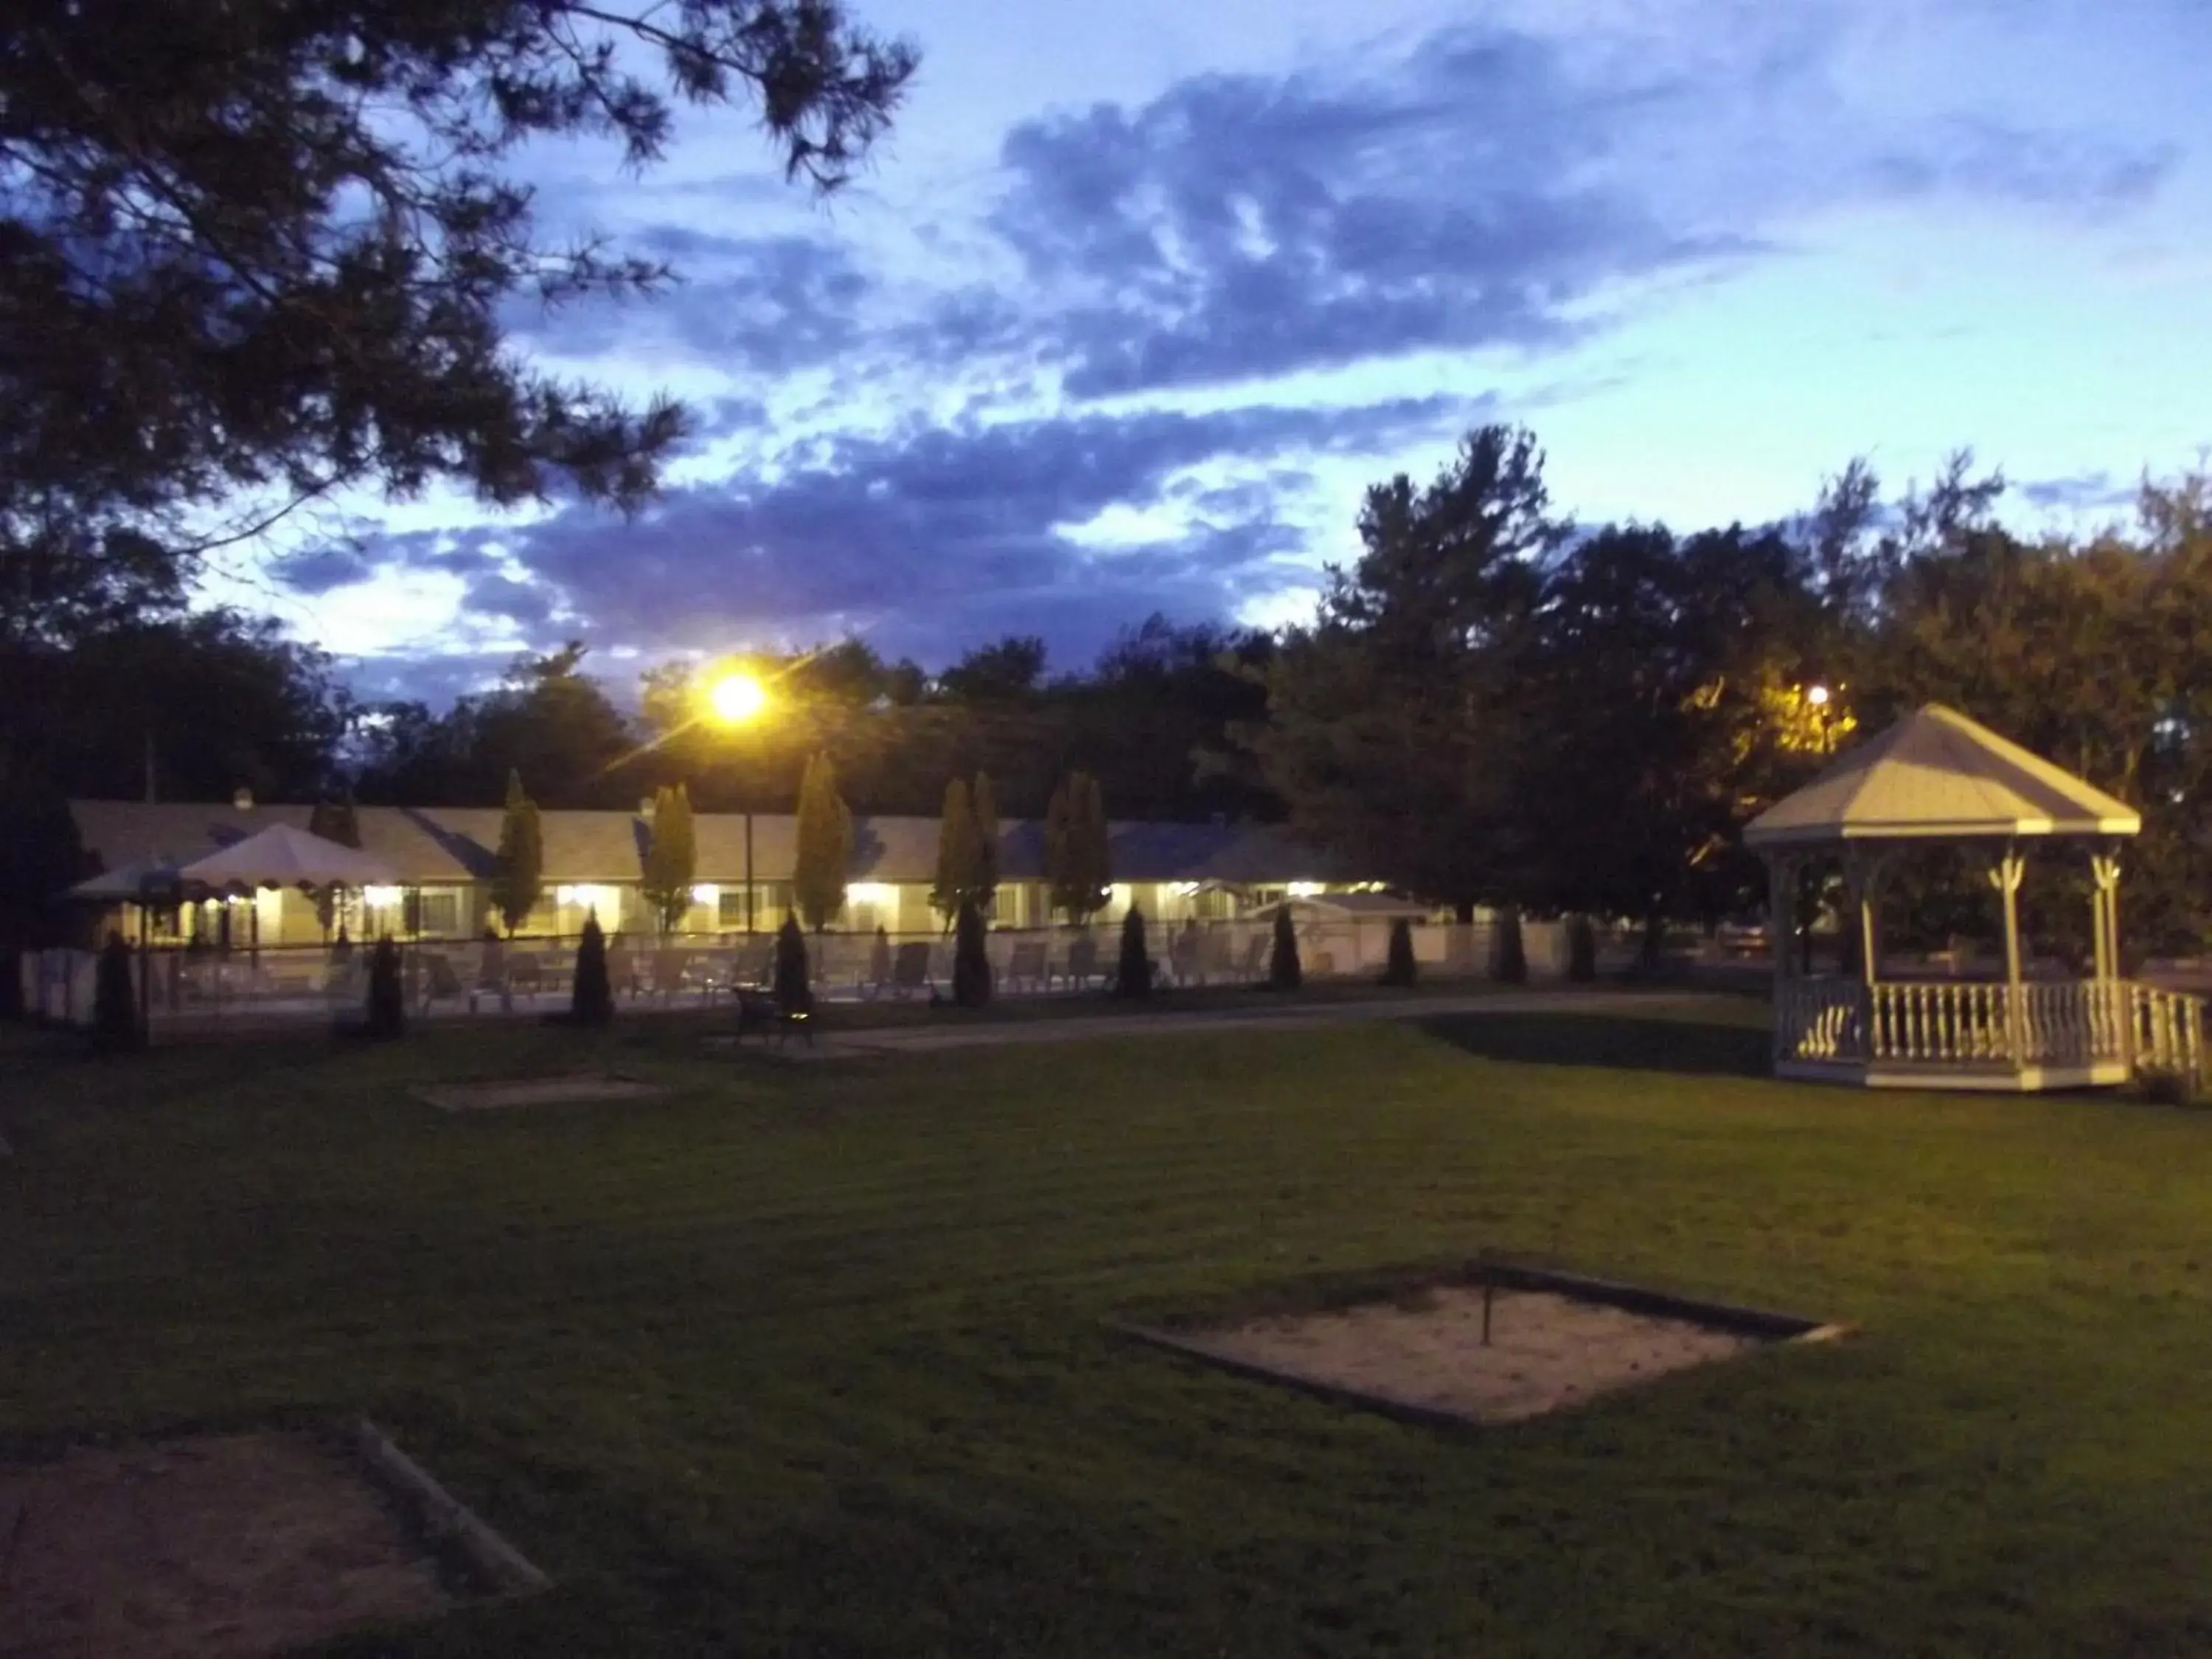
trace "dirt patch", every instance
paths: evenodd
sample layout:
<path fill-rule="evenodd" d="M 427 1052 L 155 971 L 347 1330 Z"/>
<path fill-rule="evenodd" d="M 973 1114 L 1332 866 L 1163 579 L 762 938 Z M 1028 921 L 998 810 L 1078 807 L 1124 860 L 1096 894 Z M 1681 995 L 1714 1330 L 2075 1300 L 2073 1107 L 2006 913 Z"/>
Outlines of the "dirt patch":
<path fill-rule="evenodd" d="M 448 1112 L 536 1105 L 647 1098 L 665 1093 L 662 1087 L 617 1074 L 576 1073 L 566 1075 L 428 1086 L 413 1091 L 415 1097 Z"/>
<path fill-rule="evenodd" d="M 434 1562 L 414 1542 L 381 1492 L 338 1451 L 306 1435 L 260 1433 L 197 1438 L 133 1448 L 81 1449 L 46 1465 L 0 1470 L 0 1652 L 11 1659 L 184 1659 L 185 1655 L 229 1659 L 270 1654 L 365 1625 L 416 1620 L 440 1613 L 453 1602 Z"/>
<path fill-rule="evenodd" d="M 1529 1418 L 1680 1369 L 1729 1358 L 1761 1344 L 1759 1337 L 1683 1318 L 1644 1313 L 1550 1291 L 1495 1290 L 1487 1345 L 1483 1340 L 1485 1291 L 1480 1285 L 1449 1285 L 1384 1301 L 1177 1334 L 1174 1346 L 1237 1366 L 1422 1413 L 1498 1423 Z"/>

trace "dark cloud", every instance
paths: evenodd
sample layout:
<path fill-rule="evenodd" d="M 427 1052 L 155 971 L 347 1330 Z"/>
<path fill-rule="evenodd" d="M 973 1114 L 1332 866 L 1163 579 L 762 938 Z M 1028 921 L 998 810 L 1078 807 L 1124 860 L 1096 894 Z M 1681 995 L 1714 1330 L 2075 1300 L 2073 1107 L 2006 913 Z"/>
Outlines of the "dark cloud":
<path fill-rule="evenodd" d="M 2012 490 L 2032 506 L 2048 510 L 2088 512 L 2134 507 L 2139 497 L 2139 486 L 2135 483 L 2114 479 L 2107 471 L 2097 471 L 2069 477 L 2043 479 L 2013 484 Z"/>
<path fill-rule="evenodd" d="M 369 579 L 389 555 L 381 550 L 374 558 L 365 549 L 344 544 L 331 544 L 287 553 L 270 562 L 270 575 L 284 586 L 305 595 L 319 596 Z"/>
<path fill-rule="evenodd" d="M 884 437 L 833 437 L 779 460 L 773 476 L 676 490 L 631 524 L 597 509 L 575 507 L 506 535 L 508 575 L 478 574 L 469 590 L 471 609 L 543 629 L 557 607 L 586 618 L 593 638 L 659 650 L 718 647 L 733 638 L 783 634 L 803 641 L 860 625 L 885 649 L 940 660 L 975 640 L 1012 629 L 1043 634 L 1060 651 L 1092 652 L 1121 626 L 1156 609 L 1192 617 L 1226 616 L 1249 597 L 1310 580 L 1311 568 L 1294 560 L 1305 536 L 1273 516 L 1272 491 L 1227 486 L 1181 495 L 1193 527 L 1135 547 L 1093 548 L 1066 533 L 1109 507 L 1165 503 L 1184 470 L 1208 464 L 1269 464 L 1278 483 L 1302 476 L 1275 463 L 1279 457 L 1384 453 L 1453 431 L 1486 411 L 1482 400 L 1432 397 L 1351 409 L 1251 408 L 1206 414 L 1093 415 L 901 430 Z M 395 564 L 446 550 L 394 546 Z"/>
<path fill-rule="evenodd" d="M 861 313 L 872 285 L 850 247 L 815 235 L 729 236 L 682 225 L 655 225 L 624 240 L 625 251 L 668 261 L 679 280 L 650 299 L 595 299 L 550 311 L 532 301 L 512 304 L 505 321 L 512 334 L 542 350 L 580 359 L 634 352 L 656 343 L 679 350 L 706 365 L 742 373 L 783 374 L 835 359 L 853 350 L 862 337 Z"/>
<path fill-rule="evenodd" d="M 1678 90 L 1667 85 L 1587 88 L 1571 79 L 1555 47 L 1522 35 L 1461 30 L 1436 37 L 1393 79 L 1362 85 L 1231 75 L 1192 78 L 1134 112 L 1114 106 L 1023 124 L 1006 138 L 1002 159 L 1012 181 L 992 222 L 1038 281 L 1104 290 L 1054 322 L 1068 390 L 1079 397 L 1257 378 L 1429 349 L 1559 345 L 1579 337 L 1569 308 L 1609 282 L 1747 251 L 1740 239 L 1667 226 L 1630 191 L 1597 177 L 1632 117 Z"/>
<path fill-rule="evenodd" d="M 2093 216 L 2134 204 L 2151 196 L 2174 170 L 2181 153 L 2171 144 L 2135 150 L 2077 135 L 2033 131 L 1984 118 L 1954 117 L 1942 122 L 1917 149 L 1881 155 L 1869 164 L 1869 177 L 1882 194 L 1910 198 L 1949 191 Z"/>

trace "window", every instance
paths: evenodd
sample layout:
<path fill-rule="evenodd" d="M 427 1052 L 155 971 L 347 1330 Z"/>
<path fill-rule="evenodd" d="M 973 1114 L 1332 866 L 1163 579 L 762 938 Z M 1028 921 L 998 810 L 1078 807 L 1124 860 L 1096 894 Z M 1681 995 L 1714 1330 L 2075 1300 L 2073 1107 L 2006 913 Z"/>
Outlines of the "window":
<path fill-rule="evenodd" d="M 753 886 L 757 896 L 753 915 L 757 929 L 772 929 L 779 926 L 791 902 L 792 886 L 789 882 L 756 882 Z M 745 889 L 743 884 L 720 887 L 717 900 L 717 924 L 725 931 L 742 929 L 746 924 Z"/>
<path fill-rule="evenodd" d="M 418 898 L 416 933 L 453 936 L 459 932 L 459 895 L 450 890 L 421 892 Z"/>

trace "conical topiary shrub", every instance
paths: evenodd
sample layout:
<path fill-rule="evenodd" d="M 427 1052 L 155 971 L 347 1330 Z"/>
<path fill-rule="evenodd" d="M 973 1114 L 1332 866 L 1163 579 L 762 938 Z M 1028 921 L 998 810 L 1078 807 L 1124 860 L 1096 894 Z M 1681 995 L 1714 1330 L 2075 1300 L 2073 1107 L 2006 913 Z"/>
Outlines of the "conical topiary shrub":
<path fill-rule="evenodd" d="M 93 1031 L 95 1049 L 108 1054 L 132 1052 L 142 1047 L 143 1039 L 132 981 L 132 952 L 118 932 L 109 932 L 97 963 Z"/>
<path fill-rule="evenodd" d="M 879 923 L 876 930 L 870 953 L 869 980 L 872 986 L 878 988 L 887 986 L 891 980 L 893 970 L 893 952 L 886 927 Z"/>
<path fill-rule="evenodd" d="M 1148 997 L 1152 988 L 1152 963 L 1148 952 L 1145 920 L 1140 910 L 1133 903 L 1125 917 L 1121 940 L 1115 991 L 1118 996 L 1141 999 Z"/>
<path fill-rule="evenodd" d="M 1592 983 L 1597 979 L 1596 944 L 1594 927 L 1587 916 L 1577 915 L 1570 919 L 1568 925 L 1569 962 L 1568 976 L 1571 982 Z"/>
<path fill-rule="evenodd" d="M 1389 938 L 1386 963 L 1382 977 L 1382 984 L 1395 987 L 1413 987 L 1418 980 L 1418 966 L 1413 946 L 1409 918 L 1399 917 L 1393 921 Z"/>
<path fill-rule="evenodd" d="M 772 991 L 775 999 L 787 1016 L 805 1016 L 811 1013 L 812 1003 L 810 971 L 805 934 L 795 915 L 787 915 L 780 927 L 775 939 Z"/>
<path fill-rule="evenodd" d="M 589 1027 L 605 1027 L 611 1022 L 614 1012 L 605 935 L 594 912 L 588 914 L 580 938 L 573 977 L 570 1018 L 574 1024 Z"/>
<path fill-rule="evenodd" d="M 367 999 L 367 1029 L 369 1037 L 380 1040 L 397 1039 L 404 1033 L 405 1006 L 402 981 L 402 964 L 398 946 L 388 937 L 379 939 L 370 954 Z"/>
<path fill-rule="evenodd" d="M 1504 983 L 1526 983 L 1528 975 L 1520 911 L 1516 907 L 1507 907 L 1499 913 L 1493 946 L 1492 976 Z"/>
<path fill-rule="evenodd" d="M 1275 990 L 1297 990 L 1303 985 L 1303 973 L 1294 927 L 1287 903 L 1275 908 L 1268 981 L 1269 988 Z"/>
<path fill-rule="evenodd" d="M 957 915 L 952 984 L 954 1003 L 964 1007 L 979 1008 L 988 1004 L 993 992 L 993 975 L 988 955 L 986 927 L 978 908 L 972 902 L 961 904 Z"/>

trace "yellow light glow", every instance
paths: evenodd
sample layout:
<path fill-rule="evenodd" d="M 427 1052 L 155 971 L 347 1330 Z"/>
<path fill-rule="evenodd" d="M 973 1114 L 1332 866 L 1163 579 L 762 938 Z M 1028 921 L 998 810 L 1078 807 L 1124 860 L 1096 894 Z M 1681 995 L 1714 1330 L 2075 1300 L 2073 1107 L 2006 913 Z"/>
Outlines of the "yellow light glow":
<path fill-rule="evenodd" d="M 1805 695 L 1807 702 L 1814 708 L 1825 707 L 1830 700 L 1830 692 L 1825 685 L 1815 684 L 1808 688 Z"/>
<path fill-rule="evenodd" d="M 599 913 L 603 921 L 618 915 L 620 894 L 617 888 L 593 884 L 574 884 L 556 887 L 555 893 L 556 903 Z"/>
<path fill-rule="evenodd" d="M 740 672 L 729 674 L 717 680 L 708 690 L 708 703 L 717 720 L 730 725 L 745 725 L 757 719 L 766 709 L 769 695 L 762 682 L 751 673 Z"/>
<path fill-rule="evenodd" d="M 868 882 L 849 883 L 846 890 L 848 902 L 860 905 L 883 905 L 896 902 L 898 890 L 890 884 Z"/>
<path fill-rule="evenodd" d="M 360 890 L 365 903 L 373 908 L 390 907 L 400 903 L 404 896 L 403 890 L 399 886 L 386 885 L 368 885 Z"/>
<path fill-rule="evenodd" d="M 717 903 L 720 888 L 715 884 L 696 884 L 691 890 L 692 901 L 697 905 L 712 907 Z"/>
<path fill-rule="evenodd" d="M 1290 897 L 1310 897 L 1321 896 L 1326 890 L 1324 884 L 1310 881 L 1293 881 L 1287 884 L 1286 891 Z"/>

